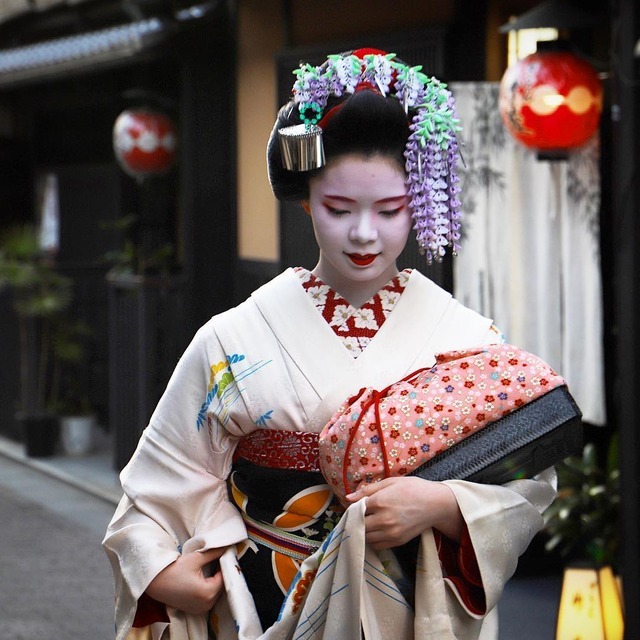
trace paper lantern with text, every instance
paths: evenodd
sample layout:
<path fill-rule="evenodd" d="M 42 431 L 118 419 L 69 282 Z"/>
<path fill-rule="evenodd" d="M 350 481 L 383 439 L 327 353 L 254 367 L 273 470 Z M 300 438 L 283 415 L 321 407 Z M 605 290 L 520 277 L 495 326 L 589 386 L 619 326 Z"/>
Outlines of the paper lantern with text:
<path fill-rule="evenodd" d="M 130 175 L 140 179 L 146 176 L 162 174 L 168 171 L 175 161 L 177 144 L 177 134 L 172 120 L 163 114 L 145 109 L 124 110 L 116 119 L 113 130 L 113 146 L 116 157 L 123 170 Z"/>
<path fill-rule="evenodd" d="M 506 127 L 516 140 L 530 148 L 545 151 L 567 151 L 584 145 L 597 131 L 602 107 L 602 87 L 597 74 L 590 64 L 572 53 L 561 50 L 542 50 L 525 57 L 507 69 L 500 83 L 500 112 Z"/>

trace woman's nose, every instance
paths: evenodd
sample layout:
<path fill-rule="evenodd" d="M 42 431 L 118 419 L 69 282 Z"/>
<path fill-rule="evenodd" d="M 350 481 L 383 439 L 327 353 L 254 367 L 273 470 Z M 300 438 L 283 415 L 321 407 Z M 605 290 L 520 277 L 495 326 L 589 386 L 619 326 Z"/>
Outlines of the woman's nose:
<path fill-rule="evenodd" d="M 351 230 L 350 239 L 357 242 L 364 243 L 368 243 L 377 239 L 377 229 L 370 213 L 365 212 L 356 215 L 354 220 L 354 224 Z"/>

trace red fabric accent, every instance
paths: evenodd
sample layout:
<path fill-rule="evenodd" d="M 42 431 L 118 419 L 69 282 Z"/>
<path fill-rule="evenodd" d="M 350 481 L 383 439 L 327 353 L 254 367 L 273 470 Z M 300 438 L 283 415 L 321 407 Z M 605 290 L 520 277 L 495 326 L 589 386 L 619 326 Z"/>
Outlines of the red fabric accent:
<path fill-rule="evenodd" d="M 363 61 L 366 55 L 378 55 L 385 56 L 389 54 L 386 51 L 374 48 L 368 48 L 364 47 L 353 51 L 351 55 L 353 55 Z M 326 113 L 324 115 L 318 123 L 319 128 L 324 129 L 329 121 L 343 105 L 344 100 L 335 106 Z M 364 89 L 371 90 L 381 95 L 380 90 L 374 85 L 368 82 L 359 82 L 355 88 L 354 93 Z M 393 87 L 397 78 L 397 70 L 393 70 L 391 87 Z M 360 69 L 364 69 L 364 65 L 362 65 Z"/>
<path fill-rule="evenodd" d="M 318 123 L 319 127 L 324 130 L 326 127 L 329 121 L 339 110 L 342 106 L 343 103 L 341 102 L 326 112 Z"/>
<path fill-rule="evenodd" d="M 269 429 L 259 429 L 241 438 L 234 454 L 234 459 L 243 458 L 258 466 L 280 469 L 290 469 L 319 472 L 319 457 L 318 442 L 319 434 Z"/>
<path fill-rule="evenodd" d="M 309 279 L 301 283 L 306 291 L 315 287 L 326 287 L 326 300 L 324 306 L 321 310 L 322 315 L 338 337 L 360 337 L 373 338 L 385 322 L 387 315 L 383 306 L 381 294 L 385 292 L 401 295 L 405 288 L 399 277 L 395 277 L 358 310 L 353 309 L 350 303 L 313 274 L 309 274 Z M 357 313 L 362 310 L 371 310 L 376 326 L 369 327 L 357 326 L 356 321 Z M 345 307 L 345 311 L 348 315 L 343 323 L 337 325 L 334 319 L 337 307 Z"/>
<path fill-rule="evenodd" d="M 352 55 L 356 56 L 362 61 L 366 55 L 387 55 L 387 52 L 374 48 L 361 48 L 354 51 Z M 342 106 L 342 102 L 335 106 L 326 113 L 318 123 L 319 128 L 324 129 L 329 121 Z M 362 82 L 357 85 L 354 93 L 363 89 L 369 89 L 375 91 L 376 93 L 380 93 L 378 89 L 371 84 L 366 82 Z"/>
<path fill-rule="evenodd" d="M 464 604 L 470 611 L 477 615 L 484 615 L 486 611 L 486 600 L 479 569 L 467 527 L 465 525 L 459 545 L 436 530 L 433 531 L 444 577 L 451 581 L 459 593 Z"/>
<path fill-rule="evenodd" d="M 329 122 L 337 113 L 342 107 L 344 103 L 344 100 L 325 113 L 318 123 L 319 127 L 324 130 Z M 354 94 L 362 90 L 370 90 L 380 95 L 380 90 L 372 84 L 368 82 L 359 82 L 354 89 Z"/>
<path fill-rule="evenodd" d="M 454 542 L 440 533 L 439 531 L 434 529 L 434 540 L 435 538 L 437 552 L 442 566 L 445 577 L 454 572 L 457 565 L 456 554 L 456 546 Z"/>
<path fill-rule="evenodd" d="M 364 47 L 366 48 L 361 48 L 353 51 L 353 55 L 363 60 L 366 55 L 381 55 L 386 56 L 387 52 L 379 49 L 373 48 L 368 48 Z"/>
<path fill-rule="evenodd" d="M 354 89 L 354 94 L 360 91 L 365 90 L 369 90 L 373 91 L 378 94 L 380 94 L 380 90 L 370 82 L 363 81 L 358 83 Z"/>
<path fill-rule="evenodd" d="M 136 613 L 132 626 L 136 628 L 144 627 L 156 622 L 169 622 L 169 618 L 164 604 L 152 598 L 145 592 L 138 600 Z"/>
<path fill-rule="evenodd" d="M 461 573 L 467 581 L 476 586 L 482 588 L 482 580 L 480 571 L 467 527 L 465 526 L 463 530 L 461 540 L 458 549 L 457 558 Z"/>

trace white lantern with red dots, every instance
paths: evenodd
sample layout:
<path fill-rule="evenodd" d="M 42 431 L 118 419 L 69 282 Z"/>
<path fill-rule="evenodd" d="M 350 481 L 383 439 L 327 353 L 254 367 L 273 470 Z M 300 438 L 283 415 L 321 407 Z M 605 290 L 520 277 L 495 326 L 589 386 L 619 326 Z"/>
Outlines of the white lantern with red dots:
<path fill-rule="evenodd" d="M 126 173 L 139 179 L 152 175 L 158 175 L 167 172 L 175 162 L 177 145 L 177 136 L 175 127 L 171 119 L 163 114 L 146 109 L 126 110 L 119 115 L 115 122 L 113 130 L 113 148 L 119 164 Z"/>

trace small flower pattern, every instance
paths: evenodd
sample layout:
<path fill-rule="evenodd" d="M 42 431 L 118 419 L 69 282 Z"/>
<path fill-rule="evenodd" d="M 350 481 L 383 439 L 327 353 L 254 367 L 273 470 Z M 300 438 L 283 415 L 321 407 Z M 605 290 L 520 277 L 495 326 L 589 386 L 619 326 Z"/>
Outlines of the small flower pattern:
<path fill-rule="evenodd" d="M 356 357 L 362 353 L 393 310 L 405 289 L 411 273 L 410 269 L 403 270 L 360 308 L 355 308 L 329 286 L 306 269 L 296 268 L 303 287 L 310 296 L 315 306 L 347 349 Z"/>
<path fill-rule="evenodd" d="M 379 481 L 390 475 L 403 475 L 412 472 L 438 454 L 452 447 L 479 430 L 556 387 L 567 383 L 538 357 L 508 344 L 498 344 L 460 351 L 450 351 L 436 356 L 436 363 L 432 368 L 420 370 L 380 392 L 367 388 L 339 409 L 319 435 L 320 467 L 339 499 L 344 502 L 346 494 L 356 490 L 360 481 L 371 482 Z"/>

